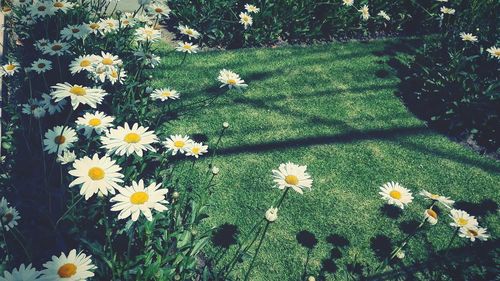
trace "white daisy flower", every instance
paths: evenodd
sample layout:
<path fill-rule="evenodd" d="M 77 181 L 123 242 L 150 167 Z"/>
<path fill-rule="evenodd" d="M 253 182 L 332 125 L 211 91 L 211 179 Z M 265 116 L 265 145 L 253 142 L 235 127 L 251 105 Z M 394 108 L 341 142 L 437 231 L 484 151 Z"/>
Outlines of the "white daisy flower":
<path fill-rule="evenodd" d="M 57 102 L 54 101 L 51 96 L 45 93 L 43 94 L 42 95 L 42 100 L 40 101 L 40 105 L 49 112 L 50 115 L 61 112 L 64 107 L 67 103 L 67 101 L 63 99 Z"/>
<path fill-rule="evenodd" d="M 61 56 L 65 54 L 70 52 L 69 49 L 69 45 L 66 43 L 60 42 L 62 41 L 55 41 L 51 42 L 45 47 L 42 50 L 43 53 L 46 54 L 54 56 Z"/>
<path fill-rule="evenodd" d="M 200 37 L 200 33 L 194 29 L 191 28 L 185 25 L 181 25 L 177 27 L 177 28 L 181 34 L 187 35 L 189 38 L 193 38 L 196 39 Z"/>
<path fill-rule="evenodd" d="M 242 12 L 239 15 L 240 21 L 239 21 L 244 27 L 246 29 L 253 24 L 253 19 L 248 13 Z"/>
<path fill-rule="evenodd" d="M 378 193 L 382 196 L 382 199 L 387 200 L 387 204 L 395 205 L 403 210 L 404 206 L 412 202 L 413 198 L 412 194 L 410 190 L 402 186 L 396 182 L 387 182 L 379 189 L 382 190 Z"/>
<path fill-rule="evenodd" d="M 48 41 L 48 40 L 44 38 L 36 41 L 35 41 L 34 45 L 37 50 L 42 51 L 43 51 L 43 49 L 49 45 L 50 41 Z"/>
<path fill-rule="evenodd" d="M 62 39 L 65 40 L 69 41 L 73 39 L 82 39 L 87 35 L 88 31 L 88 29 L 83 25 L 69 25 L 67 26 L 61 30 L 60 34 Z"/>
<path fill-rule="evenodd" d="M 51 94 L 53 98 L 56 102 L 60 101 L 69 96 L 74 110 L 81 104 L 86 104 L 93 108 L 97 108 L 95 107 L 102 102 L 103 98 L 107 94 L 104 90 L 97 88 L 89 88 L 79 85 L 72 85 L 66 82 L 67 83 L 59 83 L 51 87 L 55 90 Z"/>
<path fill-rule="evenodd" d="M 99 56 L 91 55 L 81 55 L 73 60 L 69 65 L 71 73 L 74 74 L 81 72 L 83 70 L 90 72 L 94 72 L 94 64 L 99 58 Z"/>
<path fill-rule="evenodd" d="M 370 18 L 369 7 L 367 5 L 363 5 L 361 9 L 360 9 L 357 11 L 361 13 L 361 15 L 362 19 L 366 21 L 367 20 Z"/>
<path fill-rule="evenodd" d="M 88 279 L 94 276 L 92 270 L 96 269 L 96 266 L 92 264 L 91 255 L 88 256 L 81 252 L 77 254 L 76 250 L 72 249 L 67 256 L 63 252 L 59 257 L 53 256 L 51 260 L 43 264 L 44 270 L 42 270 L 42 280 L 59 281 L 83 281 Z"/>
<path fill-rule="evenodd" d="M 108 116 L 102 112 L 97 111 L 94 113 L 84 113 L 83 117 L 79 117 L 76 121 L 77 127 L 79 129 L 84 129 L 84 136 L 90 139 L 92 132 L 95 131 L 97 135 L 100 135 L 109 128 L 113 126 L 112 122 L 114 121 L 114 117 Z"/>
<path fill-rule="evenodd" d="M 306 172 L 307 166 L 302 166 L 289 162 L 280 164 L 278 170 L 272 170 L 273 176 L 273 180 L 279 189 L 291 188 L 297 192 L 303 195 L 303 190 L 307 188 L 307 189 L 311 190 L 313 180 L 311 178 L 310 174 Z"/>
<path fill-rule="evenodd" d="M 241 79 L 239 75 L 229 70 L 225 69 L 221 70 L 218 77 L 218 81 L 222 83 L 221 88 L 227 85 L 230 89 L 234 87 L 235 88 L 239 90 L 240 90 L 247 87 L 249 85 L 245 84 L 245 81 Z"/>
<path fill-rule="evenodd" d="M 169 189 L 161 188 L 161 184 L 152 183 L 145 188 L 143 180 L 139 180 L 139 182 L 132 181 L 132 185 L 127 187 L 118 189 L 119 193 L 110 200 L 112 202 L 116 202 L 111 209 L 113 211 L 120 211 L 117 219 L 123 219 L 131 217 L 132 221 L 137 221 L 141 213 L 145 216 L 147 220 L 152 221 L 152 216 L 151 209 L 160 212 L 166 211 L 168 208 L 164 205 L 168 203 L 166 200 L 166 195 Z"/>
<path fill-rule="evenodd" d="M 455 13 L 455 9 L 444 7 L 446 6 L 444 6 L 440 8 L 441 13 L 444 14 L 454 15 Z"/>
<path fill-rule="evenodd" d="M 41 102 L 39 100 L 35 99 L 28 99 L 28 101 L 27 103 L 22 105 L 22 113 L 26 114 L 27 115 L 32 115 L 34 110 L 38 107 L 41 106 Z"/>
<path fill-rule="evenodd" d="M 42 18 L 48 16 L 54 15 L 55 11 L 50 3 L 42 1 L 35 1 L 30 7 L 30 15 L 34 18 Z"/>
<path fill-rule="evenodd" d="M 0 281 L 36 281 L 40 280 L 40 276 L 41 272 L 37 271 L 35 267 L 34 269 L 30 263 L 27 267 L 23 264 L 20 264 L 22 265 L 18 268 L 13 269 L 12 272 L 5 271 L 3 276 L 4 277 L 0 276 Z"/>
<path fill-rule="evenodd" d="M 149 26 L 144 26 L 146 27 L 141 27 L 136 29 L 135 33 L 136 39 L 139 42 L 155 42 L 161 38 L 161 31 Z"/>
<path fill-rule="evenodd" d="M 100 34 L 103 27 L 101 22 L 92 22 L 92 21 L 86 24 L 85 25 L 90 33 L 93 34 Z"/>
<path fill-rule="evenodd" d="M 105 134 L 107 135 L 100 137 L 104 148 L 108 150 L 108 154 L 113 153 L 119 155 L 130 155 L 135 152 L 139 157 L 143 157 L 143 151 L 156 151 L 151 144 L 158 142 L 158 138 L 154 133 L 154 131 L 148 131 L 148 127 L 139 126 L 136 122 L 130 129 L 129 124 L 125 122 L 124 127 L 112 128 Z"/>
<path fill-rule="evenodd" d="M 469 239 L 471 242 L 475 242 L 476 239 L 483 241 L 487 241 L 490 236 L 487 232 L 486 228 L 479 227 L 475 227 L 469 228 L 462 227 L 459 232 L 459 236 L 465 238 Z"/>
<path fill-rule="evenodd" d="M 69 10 L 73 8 L 74 4 L 66 1 L 60 0 L 53 0 L 52 5 L 52 7 L 56 13 L 57 12 L 65 13 Z"/>
<path fill-rule="evenodd" d="M 265 219 L 270 222 L 273 222 L 277 220 L 278 216 L 278 208 L 276 208 L 270 207 L 265 213 Z"/>
<path fill-rule="evenodd" d="M 95 56 L 95 60 L 94 61 L 97 65 L 96 64 L 96 68 L 102 68 L 106 70 L 104 71 L 108 71 L 115 70 L 117 66 L 118 67 L 122 66 L 123 62 L 119 57 L 110 53 L 101 52 L 101 56 Z"/>
<path fill-rule="evenodd" d="M 31 1 L 25 0 L 13 0 L 12 3 L 13 7 L 24 7 L 28 5 L 26 4 L 31 4 Z"/>
<path fill-rule="evenodd" d="M 107 80 L 108 78 L 113 86 L 117 81 L 119 84 L 123 84 L 124 81 L 127 76 L 126 71 L 122 69 L 120 70 L 115 70 L 117 69 L 107 72 Z"/>
<path fill-rule="evenodd" d="M 62 152 L 72 148 L 74 142 L 78 140 L 75 130 L 69 127 L 57 126 L 56 125 L 53 129 L 49 129 L 44 135 L 45 139 L 43 141 L 44 147 L 44 151 L 50 154 L 55 153 L 59 154 Z"/>
<path fill-rule="evenodd" d="M 72 151 L 67 150 L 57 156 L 56 161 L 61 164 L 64 165 L 74 162 L 76 159 L 76 154 Z"/>
<path fill-rule="evenodd" d="M 345 6 L 352 6 L 354 4 L 354 0 L 342 0 L 343 3 L 341 3 Z"/>
<path fill-rule="evenodd" d="M 115 19 L 111 18 L 107 18 L 105 19 L 101 19 L 99 23 L 100 30 L 99 28 L 99 30 L 102 34 L 111 33 L 115 31 L 119 28 L 119 21 Z"/>
<path fill-rule="evenodd" d="M 192 43 L 186 42 L 178 42 L 178 47 L 177 45 L 176 50 L 180 52 L 191 53 L 197 53 L 198 45 L 193 45 Z"/>
<path fill-rule="evenodd" d="M 0 208 L 0 212 L 2 223 L 2 224 L 5 230 L 8 231 L 12 229 L 19 224 L 18 223 L 18 222 L 21 217 L 20 217 L 19 213 L 16 208 L 12 207 L 8 207 L 1 210 Z"/>
<path fill-rule="evenodd" d="M 44 59 L 40 58 L 40 59 L 35 60 L 31 65 L 30 69 L 38 73 L 39 74 L 44 73 L 52 69 L 52 62 L 49 60 Z"/>
<path fill-rule="evenodd" d="M 382 17 L 383 18 L 388 21 L 391 19 L 390 17 L 385 11 L 381 10 L 378 14 L 378 16 Z"/>
<path fill-rule="evenodd" d="M 171 10 L 168 6 L 156 3 L 152 3 L 154 4 L 148 6 L 147 9 L 148 13 L 153 16 L 159 17 L 160 18 L 164 18 L 162 17 L 168 18 L 171 11 Z"/>
<path fill-rule="evenodd" d="M 495 58 L 500 59 L 500 48 L 495 47 L 497 46 L 493 46 L 491 47 L 486 50 L 491 56 Z"/>
<path fill-rule="evenodd" d="M 165 101 L 170 99 L 174 100 L 179 99 L 180 95 L 178 92 L 169 88 L 164 88 L 160 89 L 157 89 L 152 92 L 151 95 L 150 95 L 153 100 L 158 100 Z"/>
<path fill-rule="evenodd" d="M 193 142 L 188 136 L 176 135 L 172 135 L 164 141 L 163 144 L 167 149 L 167 152 L 172 152 L 172 155 L 176 155 L 178 151 L 182 154 L 186 153 L 189 148 Z"/>
<path fill-rule="evenodd" d="M 37 119 L 43 118 L 45 116 L 46 112 L 45 108 L 41 106 L 34 108 L 33 110 L 33 116 Z"/>
<path fill-rule="evenodd" d="M 475 42 L 479 41 L 478 40 L 477 36 L 475 36 L 470 33 L 468 33 L 463 32 L 459 34 L 461 35 L 460 36 L 462 40 L 462 41 Z"/>
<path fill-rule="evenodd" d="M 422 196 L 426 197 L 426 199 L 432 200 L 438 202 L 442 204 L 448 208 L 451 208 L 455 202 L 455 201 L 450 199 L 450 198 L 444 196 L 431 193 L 425 190 L 422 190 L 419 194 Z"/>
<path fill-rule="evenodd" d="M 20 66 L 17 62 L 13 61 L 11 61 L 4 65 L 3 65 L 1 70 L 0 77 L 5 76 L 13 76 L 14 74 L 20 70 Z"/>
<path fill-rule="evenodd" d="M 424 212 L 424 218 L 425 216 L 427 223 L 428 221 L 431 225 L 435 225 L 438 221 L 438 215 L 431 207 L 430 209 L 426 209 Z"/>
<path fill-rule="evenodd" d="M 114 160 L 107 156 L 99 158 L 98 154 L 94 154 L 92 159 L 86 156 L 80 159 L 75 160 L 73 164 L 74 169 L 69 171 L 69 174 L 77 178 L 70 183 L 69 187 L 81 184 L 80 194 L 85 196 L 86 201 L 93 195 L 99 192 L 101 194 L 107 196 L 109 191 L 110 194 L 115 194 L 115 189 L 121 188 L 119 183 L 123 182 L 124 175 L 120 173 L 121 167 L 115 164 Z"/>
<path fill-rule="evenodd" d="M 247 12 L 252 13 L 257 13 L 261 10 L 258 8 L 254 5 L 249 4 L 245 4 L 244 7 Z"/>
<path fill-rule="evenodd" d="M 185 155 L 188 156 L 192 156 L 196 158 L 199 158 L 200 155 L 202 155 L 208 151 L 208 145 L 203 145 L 203 143 L 194 142 L 190 142 L 192 143 L 189 143 L 186 151 L 185 150 Z"/>
<path fill-rule="evenodd" d="M 120 19 L 121 26 L 124 27 L 133 26 L 135 23 L 135 19 L 133 13 L 127 12 L 125 13 L 124 13 Z"/>
<path fill-rule="evenodd" d="M 476 228 L 478 227 L 478 223 L 475 217 L 470 215 L 466 212 L 462 210 L 452 209 L 450 212 L 450 216 L 453 220 L 453 222 L 449 224 L 454 227 L 463 228 Z"/>

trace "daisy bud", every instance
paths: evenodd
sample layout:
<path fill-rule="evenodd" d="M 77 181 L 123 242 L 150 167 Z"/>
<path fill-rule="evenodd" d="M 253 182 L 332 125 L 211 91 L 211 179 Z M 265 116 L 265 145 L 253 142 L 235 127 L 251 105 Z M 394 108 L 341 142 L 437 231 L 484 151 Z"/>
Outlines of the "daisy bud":
<path fill-rule="evenodd" d="M 435 211 L 431 209 L 427 209 L 426 211 L 425 209 L 424 215 L 427 221 L 428 222 L 432 225 L 435 225 L 437 223 L 438 219 L 438 215 Z"/>
<path fill-rule="evenodd" d="M 316 281 L 315 277 L 313 276 L 309 276 L 307 279 L 307 281 Z"/>
<path fill-rule="evenodd" d="M 219 172 L 220 171 L 219 168 L 214 166 L 212 169 L 212 173 L 213 175 L 217 175 Z"/>
<path fill-rule="evenodd" d="M 181 276 L 178 274 L 177 273 L 174 277 L 174 280 L 179 281 L 177 280 L 181 280 Z"/>
<path fill-rule="evenodd" d="M 192 228 L 191 233 L 194 237 L 195 236 L 198 234 L 197 230 L 193 229 Z"/>
<path fill-rule="evenodd" d="M 228 128 L 229 127 L 229 123 L 228 122 L 224 122 L 223 124 L 223 128 Z"/>
<path fill-rule="evenodd" d="M 153 88 L 149 87 L 146 87 L 145 92 L 147 94 L 149 94 L 153 92 Z"/>
<path fill-rule="evenodd" d="M 150 3 L 152 1 L 150 0 L 138 0 L 138 4 L 141 5 L 146 5 Z"/>
<path fill-rule="evenodd" d="M 405 256 L 405 252 L 402 250 L 398 250 L 397 254 L 396 252 L 396 257 L 400 259 L 403 259 Z"/>
<path fill-rule="evenodd" d="M 275 222 L 278 217 L 278 209 L 276 208 L 271 207 L 266 211 L 265 216 L 266 220 L 268 220 L 270 222 Z"/>
<path fill-rule="evenodd" d="M 180 196 L 179 192 L 175 191 L 177 192 L 173 192 L 172 197 L 174 199 L 178 199 Z"/>

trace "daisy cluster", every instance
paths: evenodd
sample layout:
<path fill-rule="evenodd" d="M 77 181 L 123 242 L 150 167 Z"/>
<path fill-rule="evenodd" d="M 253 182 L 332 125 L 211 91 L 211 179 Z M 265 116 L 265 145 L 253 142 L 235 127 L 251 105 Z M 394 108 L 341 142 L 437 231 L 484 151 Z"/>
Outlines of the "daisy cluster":
<path fill-rule="evenodd" d="M 423 220 L 432 225 L 438 224 L 438 212 L 433 208 L 438 204 L 444 207 L 449 211 L 449 216 L 453 222 L 449 224 L 453 227 L 457 228 L 457 233 L 462 237 L 470 239 L 470 241 L 480 240 L 485 241 L 489 238 L 486 228 L 480 227 L 476 218 L 465 211 L 453 208 L 455 201 L 446 196 L 437 194 L 423 190 L 418 194 L 432 203 L 423 213 Z M 402 209 L 412 202 L 414 198 L 412 192 L 407 188 L 396 182 L 388 182 L 381 186 L 379 193 L 382 197 L 389 205 L 393 205 Z"/>

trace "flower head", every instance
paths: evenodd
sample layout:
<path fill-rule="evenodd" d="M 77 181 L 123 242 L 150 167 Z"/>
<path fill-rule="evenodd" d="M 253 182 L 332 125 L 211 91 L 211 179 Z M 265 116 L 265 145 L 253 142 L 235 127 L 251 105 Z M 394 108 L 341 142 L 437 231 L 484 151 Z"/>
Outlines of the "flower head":
<path fill-rule="evenodd" d="M 490 55 L 491 56 L 495 58 L 500 59 L 500 48 L 495 47 L 497 46 L 493 46 L 491 47 L 486 50 Z"/>
<path fill-rule="evenodd" d="M 178 29 L 180 33 L 186 35 L 190 38 L 196 39 L 200 37 L 200 33 L 194 29 L 189 27 L 185 25 L 180 25 L 180 26 L 176 28 Z"/>
<path fill-rule="evenodd" d="M 145 188 L 143 180 L 139 180 L 139 182 L 132 181 L 132 185 L 124 188 L 119 188 L 119 194 L 111 198 L 111 202 L 116 202 L 111 209 L 113 211 L 120 211 L 117 219 L 123 219 L 131 217 L 132 221 L 137 221 L 141 213 L 145 216 L 147 220 L 152 221 L 152 215 L 151 211 L 154 210 L 161 212 L 167 210 L 166 203 L 166 195 L 169 189 L 161 188 L 161 184 L 152 183 Z"/>
<path fill-rule="evenodd" d="M 272 207 L 268 209 L 265 214 L 265 217 L 267 221 L 272 222 L 276 221 L 276 220 L 278 217 L 278 208 L 274 208 Z"/>
<path fill-rule="evenodd" d="M 3 65 L 1 70 L 0 71 L 0 77 L 5 76 L 12 76 L 17 72 L 20 70 L 20 66 L 17 62 L 13 61 L 11 61 L 4 65 Z"/>
<path fill-rule="evenodd" d="M 475 36 L 470 33 L 468 33 L 463 32 L 459 34 L 461 35 L 460 36 L 462 40 L 462 41 L 475 42 L 479 41 L 478 40 L 477 36 Z"/>
<path fill-rule="evenodd" d="M 50 154 L 55 153 L 59 154 L 73 147 L 73 143 L 78 140 L 75 130 L 69 127 L 56 126 L 52 129 L 50 129 L 45 133 L 43 142 L 44 146 L 44 151 Z"/>
<path fill-rule="evenodd" d="M 58 257 L 53 255 L 51 260 L 42 265 L 46 268 L 42 272 L 42 280 L 61 281 L 80 281 L 85 280 L 94 276 L 93 270 L 97 268 L 92 264 L 91 255 L 88 256 L 81 252 L 77 254 L 76 250 L 72 249 L 67 256 L 63 253 Z"/>
<path fill-rule="evenodd" d="M 40 105 L 49 112 L 50 116 L 56 113 L 61 112 L 63 108 L 67 103 L 67 101 L 63 99 L 57 102 L 54 101 L 51 96 L 46 93 L 42 94 L 42 100 L 40 101 Z"/>
<path fill-rule="evenodd" d="M 354 0 L 342 0 L 342 4 L 345 6 L 352 6 L 354 4 Z"/>
<path fill-rule="evenodd" d="M 440 8 L 441 13 L 444 14 L 454 15 L 455 13 L 455 9 L 444 7 L 446 6 L 444 6 Z"/>
<path fill-rule="evenodd" d="M 367 5 L 363 5 L 361 9 L 360 9 L 357 11 L 361 13 L 361 15 L 362 19 L 366 21 L 367 20 L 370 18 L 369 7 Z"/>
<path fill-rule="evenodd" d="M 249 4 L 245 4 L 244 6 L 245 10 L 249 13 L 257 13 L 261 10 L 258 8 L 254 5 Z"/>
<path fill-rule="evenodd" d="M 272 170 L 273 176 L 273 180 L 279 189 L 284 189 L 289 187 L 301 194 L 303 194 L 303 190 L 307 188 L 307 189 L 311 190 L 312 182 L 311 176 L 306 172 L 307 166 L 302 166 L 289 162 L 280 164 L 278 170 Z"/>
<path fill-rule="evenodd" d="M 487 232 L 486 228 L 478 227 L 474 227 L 466 228 L 468 227 L 464 227 L 460 228 L 459 236 L 464 238 L 468 238 L 469 240 L 473 242 L 477 239 L 483 241 L 487 241 L 487 240 L 490 236 Z"/>
<path fill-rule="evenodd" d="M 164 141 L 163 144 L 167 149 L 167 152 L 172 152 L 172 155 L 176 155 L 179 151 L 182 155 L 186 152 L 193 142 L 188 136 L 176 135 L 172 135 Z"/>
<path fill-rule="evenodd" d="M 209 150 L 207 145 L 203 145 L 203 143 L 193 142 L 191 142 L 188 146 L 186 152 L 185 150 L 185 155 L 188 156 L 192 156 L 196 158 L 198 158 Z"/>
<path fill-rule="evenodd" d="M 450 217 L 451 217 L 453 221 L 450 225 L 455 227 L 464 228 L 474 228 L 478 227 L 478 223 L 475 217 L 470 215 L 466 212 L 462 210 L 452 209 L 450 212 Z"/>
<path fill-rule="evenodd" d="M 432 225 L 435 225 L 438 221 L 438 214 L 431 208 L 424 210 L 424 216 L 428 222 Z"/>
<path fill-rule="evenodd" d="M 30 263 L 27 267 L 23 264 L 17 268 L 13 269 L 12 272 L 5 271 L 3 276 L 4 277 L 0 276 L 0 281 L 35 281 L 40 280 L 39 275 L 40 277 L 41 272 L 37 271 L 35 267 L 34 269 Z"/>
<path fill-rule="evenodd" d="M 253 19 L 248 13 L 242 12 L 239 15 L 240 19 L 239 23 L 243 24 L 244 28 L 246 29 L 253 24 Z"/>
<path fill-rule="evenodd" d="M 81 184 L 80 194 L 85 195 L 85 199 L 88 200 L 93 195 L 99 192 L 106 196 L 108 193 L 115 194 L 115 190 L 120 188 L 119 183 L 123 182 L 122 178 L 125 177 L 120 173 L 121 167 L 116 165 L 114 160 L 107 156 L 100 157 L 95 153 L 92 158 L 86 156 L 80 159 L 75 160 L 73 164 L 74 169 L 69 171 L 69 174 L 77 178 L 69 184 L 69 187 Z"/>
<path fill-rule="evenodd" d="M 81 117 L 80 117 L 75 121 L 79 129 L 84 129 L 84 135 L 88 138 L 90 138 L 91 134 L 95 131 L 97 135 L 101 135 L 104 131 L 113 126 L 112 122 L 114 121 L 114 117 L 108 116 L 102 112 L 97 111 L 94 113 L 86 113 Z"/>
<path fill-rule="evenodd" d="M 190 53 L 197 53 L 198 45 L 193 45 L 192 43 L 186 42 L 178 42 L 178 47 L 177 45 L 176 50 L 180 52 Z"/>
<path fill-rule="evenodd" d="M 390 17 L 385 11 L 381 10 L 380 12 L 379 10 L 378 16 L 382 17 L 383 18 L 388 21 L 391 19 Z"/>
<path fill-rule="evenodd" d="M 380 189 L 381 190 L 379 193 L 383 199 L 387 200 L 387 203 L 391 205 L 395 205 L 400 208 L 403 209 L 405 205 L 406 205 L 412 202 L 413 198 L 412 194 L 411 194 L 410 190 L 402 186 L 396 182 L 388 182 L 383 185 Z"/>
<path fill-rule="evenodd" d="M 165 101 L 170 99 L 173 100 L 179 99 L 180 95 L 178 92 L 169 88 L 164 88 L 160 89 L 157 89 L 152 92 L 150 96 L 151 96 L 152 99 L 157 100 Z"/>
<path fill-rule="evenodd" d="M 146 41 L 150 42 L 154 42 L 158 41 L 161 37 L 161 31 L 149 26 L 146 26 L 144 27 L 137 28 L 135 32 L 136 40 L 140 42 L 146 42 Z"/>
<path fill-rule="evenodd" d="M 67 150 L 62 153 L 58 155 L 56 161 L 64 165 L 74 162 L 76 159 L 76 154 L 72 151 Z"/>
<path fill-rule="evenodd" d="M 36 60 L 31 64 L 30 70 L 34 71 L 39 74 L 44 73 L 52 69 L 52 63 L 50 60 L 42 59 L 41 58 Z"/>
<path fill-rule="evenodd" d="M 97 104 L 100 104 L 107 93 L 103 89 L 97 88 L 90 88 L 76 84 L 72 85 L 66 82 L 67 83 L 59 83 L 51 87 L 55 90 L 51 94 L 53 98 L 56 102 L 58 102 L 69 96 L 74 110 L 81 104 L 86 104 L 93 108 L 96 108 Z"/>
<path fill-rule="evenodd" d="M 221 88 L 225 86 L 228 86 L 229 88 L 233 88 L 233 87 L 239 90 L 240 90 L 247 87 L 249 85 L 245 84 L 245 81 L 241 79 L 239 75 L 229 70 L 225 69 L 221 70 L 218 77 L 218 81 L 222 83 Z"/>
<path fill-rule="evenodd" d="M 0 219 L 2 220 L 2 224 L 5 230 L 8 231 L 12 229 L 16 226 L 18 225 L 18 220 L 21 218 L 16 208 L 11 206 L 8 206 L 8 204 L 3 205 L 5 206 L 0 206 Z M 2 199 L 6 202 L 6 201 L 3 197 Z"/>
<path fill-rule="evenodd" d="M 455 202 L 456 201 L 452 200 L 448 197 L 447 197 L 440 195 L 431 193 L 425 190 L 422 190 L 419 194 L 429 200 L 435 201 L 440 203 L 446 207 L 449 208 L 451 208 Z"/>
<path fill-rule="evenodd" d="M 121 125 L 117 128 L 112 128 L 105 134 L 107 135 L 101 137 L 103 147 L 107 149 L 109 154 L 113 153 L 119 155 L 130 155 L 135 152 L 139 157 L 143 157 L 143 151 L 156 151 L 151 144 L 158 142 L 158 138 L 154 133 L 154 131 L 148 131 L 148 127 L 139 126 L 136 122 L 131 128 L 126 122 L 123 127 Z"/>

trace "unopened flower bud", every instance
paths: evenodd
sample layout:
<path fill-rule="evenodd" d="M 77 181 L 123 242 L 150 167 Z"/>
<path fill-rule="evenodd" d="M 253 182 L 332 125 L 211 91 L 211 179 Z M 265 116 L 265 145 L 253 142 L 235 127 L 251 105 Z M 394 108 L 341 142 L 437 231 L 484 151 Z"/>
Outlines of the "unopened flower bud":
<path fill-rule="evenodd" d="M 178 199 L 180 197 L 180 193 L 176 191 L 177 192 L 173 192 L 172 197 L 174 199 Z"/>
<path fill-rule="evenodd" d="M 315 277 L 313 276 L 309 276 L 307 279 L 307 281 L 316 281 Z"/>
<path fill-rule="evenodd" d="M 275 208 L 271 207 L 266 211 L 265 216 L 266 220 L 268 220 L 270 222 L 275 222 L 278 217 L 278 208 Z"/>
<path fill-rule="evenodd" d="M 219 173 L 220 169 L 219 168 L 214 166 L 212 169 L 212 173 L 213 175 L 217 175 Z"/>
<path fill-rule="evenodd" d="M 396 257 L 400 259 L 403 259 L 405 256 L 405 252 L 402 250 L 398 250 L 397 254 L 396 252 Z"/>
<path fill-rule="evenodd" d="M 229 127 L 229 123 L 228 122 L 224 122 L 223 124 L 223 128 L 228 128 Z"/>

